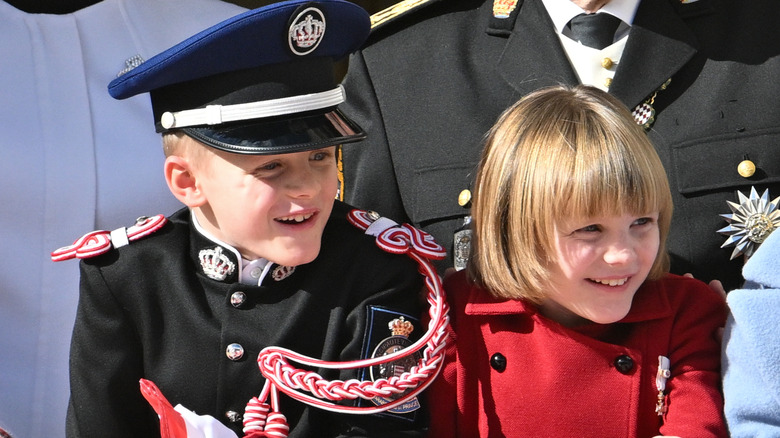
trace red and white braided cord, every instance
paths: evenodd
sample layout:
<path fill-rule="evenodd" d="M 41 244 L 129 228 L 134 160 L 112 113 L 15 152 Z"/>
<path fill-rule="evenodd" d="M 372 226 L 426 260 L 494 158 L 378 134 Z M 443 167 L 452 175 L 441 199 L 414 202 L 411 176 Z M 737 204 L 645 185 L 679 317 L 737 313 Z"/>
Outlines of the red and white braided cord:
<path fill-rule="evenodd" d="M 425 276 L 430 320 L 427 331 L 417 342 L 397 352 L 374 358 L 343 362 L 324 361 L 299 354 L 290 350 L 274 346 L 263 349 L 258 356 L 258 365 L 262 374 L 267 380 L 260 397 L 253 399 L 247 407 L 244 424 L 245 438 L 266 436 L 285 437 L 288 429 L 281 428 L 276 423 L 271 431 L 271 418 L 279 419 L 277 391 L 281 391 L 296 400 L 328 411 L 359 414 L 371 414 L 389 410 L 408 402 L 430 385 L 441 369 L 449 322 L 448 311 L 440 277 L 428 259 L 440 259 L 444 257 L 444 251 L 429 234 L 405 224 L 380 231 L 377 235 L 377 245 L 386 251 L 397 254 L 406 254 L 418 263 L 420 273 Z M 422 357 L 414 367 L 398 376 L 370 381 L 361 381 L 356 379 L 327 381 L 315 372 L 299 369 L 289 364 L 288 359 L 303 365 L 331 369 L 351 369 L 369 367 L 392 362 L 417 352 L 424 348 Z M 391 402 L 376 407 L 359 407 L 339 405 L 333 402 L 360 398 L 367 399 L 400 396 Z M 367 212 L 355 210 L 348 216 L 352 223 L 365 230 L 374 222 Z M 270 406 L 265 400 L 271 398 Z"/>
<path fill-rule="evenodd" d="M 104 230 L 98 230 L 89 233 L 76 240 L 72 245 L 59 248 L 51 253 L 51 259 L 56 262 L 77 258 L 82 259 L 88 258 L 100 255 L 107 252 L 114 246 L 111 238 L 112 232 Z M 139 218 L 134 225 L 125 229 L 114 230 L 117 231 L 121 230 L 125 233 L 127 241 L 134 241 L 153 233 L 157 231 L 167 223 L 167 219 L 162 215 Z"/>

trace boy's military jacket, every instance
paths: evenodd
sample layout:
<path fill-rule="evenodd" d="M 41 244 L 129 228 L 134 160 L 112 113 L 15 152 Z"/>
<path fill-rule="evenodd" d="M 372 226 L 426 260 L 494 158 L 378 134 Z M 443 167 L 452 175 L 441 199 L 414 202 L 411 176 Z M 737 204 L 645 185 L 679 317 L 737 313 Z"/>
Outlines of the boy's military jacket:
<path fill-rule="evenodd" d="M 260 286 L 248 286 L 237 281 L 239 260 L 227 249 L 207 239 L 193 228 L 189 210 L 178 211 L 162 229 L 147 237 L 81 263 L 81 292 L 71 351 L 71 396 L 67 424 L 68 437 L 159 437 L 159 420 L 139 391 L 139 378 L 151 379 L 173 405 L 180 404 L 200 415 L 211 415 L 232 428 L 241 437 L 243 411 L 251 398 L 259 395 L 264 381 L 256 362 L 259 351 L 267 346 L 281 346 L 308 356 L 331 361 L 345 361 L 371 357 L 378 344 L 391 336 L 387 323 L 400 315 L 413 322 L 418 336 L 426 331 L 417 323 L 422 311 L 422 277 L 410 258 L 386 253 L 377 247 L 374 239 L 346 221 L 348 206 L 337 202 L 324 232 L 320 254 L 313 262 L 293 268 L 274 266 Z M 281 409 L 291 428 L 290 437 L 313 436 L 378 436 L 377 430 L 393 435 L 398 430 L 420 430 L 422 408 L 406 414 L 341 415 L 310 408 L 280 393 Z M 222 281 L 205 275 L 201 260 L 216 253 L 227 255 L 236 266 Z M 314 369 L 326 379 L 370 378 L 366 370 L 335 372 Z"/>
<path fill-rule="evenodd" d="M 345 201 L 380 212 L 399 222 L 408 222 L 429 232 L 452 254 L 453 235 L 468 214 L 468 197 L 460 194 L 472 187 L 485 134 L 505 109 L 529 92 L 547 86 L 580 83 L 541 0 L 449 0 L 430 3 L 376 28 L 365 48 L 352 57 L 344 84 L 349 98 L 343 110 L 369 133 L 364 145 L 344 150 Z M 608 91 L 632 109 L 647 101 L 656 112 L 648 132 L 669 175 L 675 209 L 668 246 L 676 273 L 690 272 L 702 280 L 722 279 L 729 290 L 740 284 L 741 257 L 731 261 L 732 248 L 719 248 L 728 238 L 717 231 L 730 224 L 718 215 L 732 213 L 726 201 L 738 202 L 737 189 L 747 195 L 753 185 L 760 194 L 769 188 L 771 200 L 780 195 L 780 80 L 780 15 L 776 0 L 699 0 L 691 3 L 677 0 L 641 0 L 621 58 L 610 66 L 615 75 Z M 738 168 L 743 161 L 754 163 L 755 171 L 741 174 Z M 507 18 L 497 18 L 499 6 L 505 12 L 512 6 Z"/>

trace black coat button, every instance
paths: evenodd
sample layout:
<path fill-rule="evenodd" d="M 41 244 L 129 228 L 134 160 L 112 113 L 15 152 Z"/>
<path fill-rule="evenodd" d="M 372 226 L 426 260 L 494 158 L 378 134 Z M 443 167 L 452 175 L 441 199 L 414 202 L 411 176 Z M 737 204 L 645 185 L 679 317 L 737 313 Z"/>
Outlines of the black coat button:
<path fill-rule="evenodd" d="M 634 361 L 630 356 L 626 355 L 620 355 L 614 360 L 614 364 L 616 368 L 619 372 L 623 374 L 627 374 L 631 372 L 634 367 Z"/>
<path fill-rule="evenodd" d="M 490 360 L 490 364 L 492 368 L 501 373 L 501 372 L 505 371 L 507 365 L 507 361 L 505 357 L 500 353 L 495 353 Z"/>

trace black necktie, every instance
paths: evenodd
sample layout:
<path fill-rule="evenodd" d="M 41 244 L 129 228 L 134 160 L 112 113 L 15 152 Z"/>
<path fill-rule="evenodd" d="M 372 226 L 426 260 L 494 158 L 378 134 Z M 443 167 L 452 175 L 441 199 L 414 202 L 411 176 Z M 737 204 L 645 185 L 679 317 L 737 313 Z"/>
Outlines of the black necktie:
<path fill-rule="evenodd" d="M 614 34 L 622 20 L 607 13 L 581 14 L 572 18 L 569 23 L 573 39 L 580 42 L 584 45 L 600 50 L 612 44 L 614 39 Z"/>

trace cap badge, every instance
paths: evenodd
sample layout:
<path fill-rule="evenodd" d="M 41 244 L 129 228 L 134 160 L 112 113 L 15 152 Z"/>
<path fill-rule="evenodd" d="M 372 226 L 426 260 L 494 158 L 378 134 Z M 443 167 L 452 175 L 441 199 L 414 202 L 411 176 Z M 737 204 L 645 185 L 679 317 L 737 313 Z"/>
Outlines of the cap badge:
<path fill-rule="evenodd" d="M 294 54 L 302 56 L 310 53 L 315 50 L 321 41 L 324 35 L 326 26 L 324 15 L 320 10 L 314 7 L 308 7 L 299 13 L 292 21 L 288 33 L 289 47 Z"/>
<path fill-rule="evenodd" d="M 755 187 L 751 187 L 749 198 L 737 190 L 739 204 L 730 201 L 726 201 L 733 213 L 719 215 L 731 224 L 717 231 L 729 237 L 720 247 L 723 248 L 734 245 L 734 249 L 731 256 L 732 260 L 742 254 L 748 259 L 761 244 L 775 229 L 780 227 L 780 211 L 777 206 L 780 202 L 780 196 L 770 202 L 768 189 L 759 197 Z"/>
<path fill-rule="evenodd" d="M 274 269 L 272 273 L 272 277 L 275 281 L 279 281 L 283 280 L 291 275 L 295 271 L 295 267 L 285 266 L 279 265 Z"/>
<path fill-rule="evenodd" d="M 224 254 L 221 247 L 217 247 L 213 249 L 204 249 L 199 252 L 199 258 L 204 274 L 211 279 L 218 281 L 223 281 L 231 274 L 235 271 L 235 264 Z"/>
<path fill-rule="evenodd" d="M 379 342 L 372 355 L 374 358 L 394 353 L 413 344 L 408 338 L 414 330 L 414 325 L 401 316 L 390 321 L 387 327 L 393 335 Z M 371 380 L 398 378 L 404 373 L 409 371 L 416 366 L 422 356 L 418 350 L 413 354 L 395 361 L 374 366 L 370 368 Z M 416 397 L 410 401 L 395 408 L 390 409 L 389 412 L 396 413 L 407 413 L 417 410 L 420 406 L 419 402 Z M 372 401 L 379 406 L 389 403 L 404 394 L 392 396 L 375 396 Z"/>

